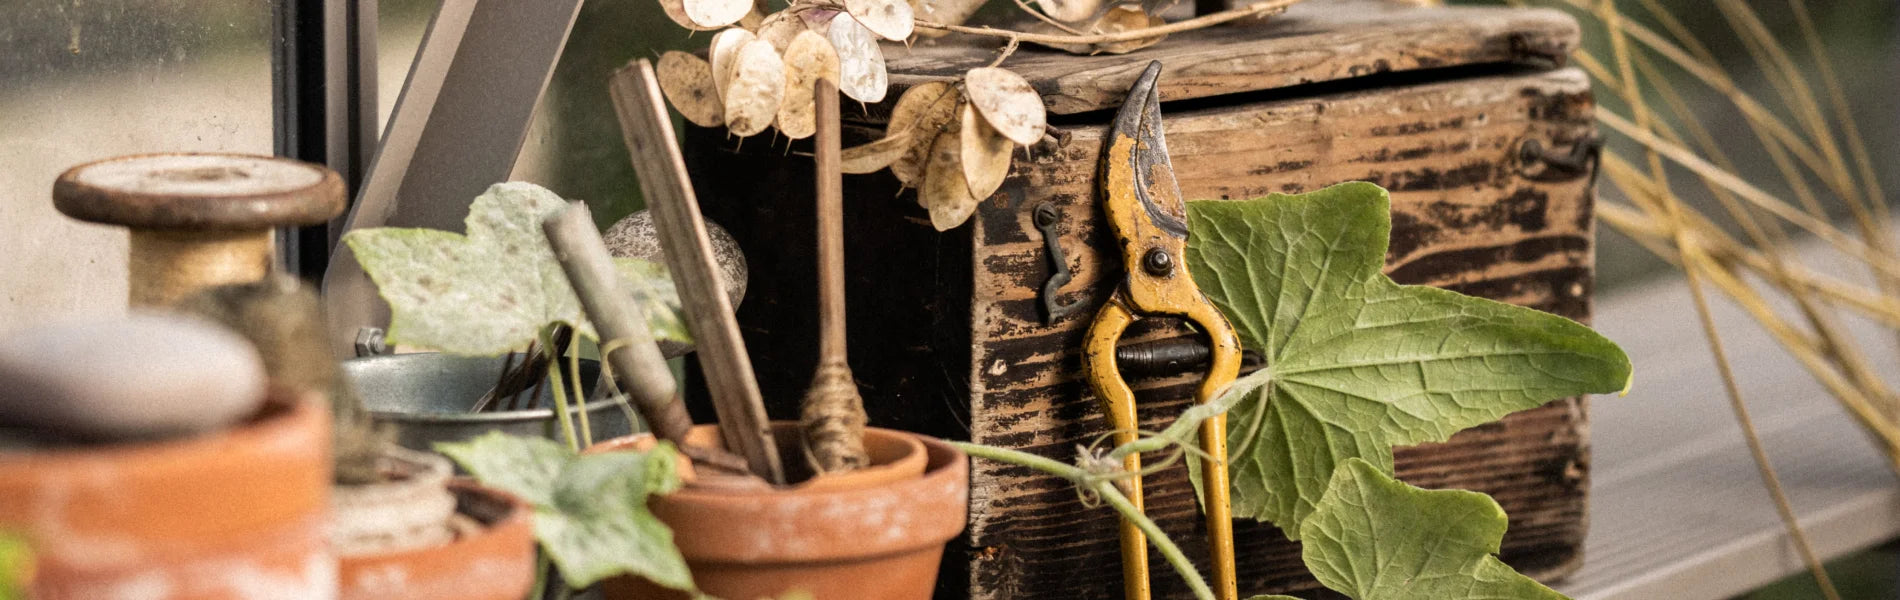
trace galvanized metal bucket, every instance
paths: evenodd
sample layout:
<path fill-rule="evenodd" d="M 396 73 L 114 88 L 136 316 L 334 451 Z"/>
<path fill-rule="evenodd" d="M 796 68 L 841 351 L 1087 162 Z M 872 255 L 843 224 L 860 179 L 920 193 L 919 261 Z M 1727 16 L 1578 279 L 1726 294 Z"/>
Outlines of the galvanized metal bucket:
<path fill-rule="evenodd" d="M 417 353 L 366 356 L 342 362 L 344 376 L 353 383 L 366 405 L 378 420 L 396 425 L 401 446 L 430 452 L 434 442 L 464 440 L 492 431 L 560 440 L 559 426 L 554 420 L 552 391 L 543 388 L 535 410 L 469 412 L 475 403 L 494 385 L 505 363 L 502 357 L 467 357 L 433 353 Z M 610 398 L 586 405 L 593 440 L 604 440 L 644 430 L 631 411 Z M 579 367 L 584 394 L 591 394 L 598 371 L 598 363 L 584 359 Z M 577 427 L 579 423 L 579 406 L 570 407 Z"/>

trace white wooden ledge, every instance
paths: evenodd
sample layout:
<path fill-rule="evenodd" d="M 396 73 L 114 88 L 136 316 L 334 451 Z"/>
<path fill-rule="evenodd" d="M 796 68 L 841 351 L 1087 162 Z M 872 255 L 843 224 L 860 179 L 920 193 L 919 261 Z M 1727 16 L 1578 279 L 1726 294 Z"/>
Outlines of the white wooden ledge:
<path fill-rule="evenodd" d="M 1577 600 L 1724 599 L 1805 570 L 1783 529 L 1729 407 L 1685 284 L 1679 276 L 1600 297 L 1593 325 L 1625 348 L 1635 364 L 1635 387 L 1627 397 L 1600 396 L 1591 403 L 1593 462 L 1588 531 L 1583 569 L 1555 586 Z M 1745 398 L 1790 498 L 1818 553 L 1829 559 L 1900 537 L 1900 487 L 1869 439 L 1820 386 L 1739 308 L 1708 287 Z M 1866 323 L 1849 319 L 1844 324 L 1859 335 L 1874 370 L 1892 383 L 1900 368 L 1893 337 Z M 1859 282 L 1866 276 L 1843 268 L 1830 270 Z"/>

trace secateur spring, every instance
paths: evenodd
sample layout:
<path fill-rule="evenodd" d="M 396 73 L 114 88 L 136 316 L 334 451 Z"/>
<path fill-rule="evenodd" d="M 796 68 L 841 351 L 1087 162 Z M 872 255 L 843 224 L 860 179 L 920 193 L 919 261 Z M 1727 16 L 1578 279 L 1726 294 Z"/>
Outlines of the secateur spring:
<path fill-rule="evenodd" d="M 1130 374 L 1157 377 L 1164 377 L 1203 370 L 1208 366 L 1212 351 L 1198 339 L 1180 338 L 1134 344 L 1118 347 L 1115 353 L 1117 364 Z M 1253 350 L 1247 349 L 1242 352 L 1241 370 L 1247 372 L 1264 365 L 1263 357 Z"/>

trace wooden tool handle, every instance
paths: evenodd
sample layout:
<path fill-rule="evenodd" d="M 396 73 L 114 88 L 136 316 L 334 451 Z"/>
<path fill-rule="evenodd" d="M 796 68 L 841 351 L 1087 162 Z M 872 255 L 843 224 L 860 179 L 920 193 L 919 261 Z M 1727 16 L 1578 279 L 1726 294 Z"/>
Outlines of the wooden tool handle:
<path fill-rule="evenodd" d="M 602 359 L 613 367 L 618 385 L 629 394 L 640 414 L 657 439 L 682 442 L 692 423 L 683 405 L 676 398 L 677 388 L 672 373 L 648 329 L 646 317 L 621 285 L 615 267 L 586 205 L 578 201 L 543 222 L 544 231 L 585 312 L 599 334 L 603 349 Z M 615 342 L 623 343 L 607 352 L 608 345 Z"/>
<path fill-rule="evenodd" d="M 817 128 L 815 134 L 817 245 L 821 339 L 820 344 L 820 362 L 843 361 L 847 355 L 846 344 L 846 314 L 844 290 L 843 219 L 843 205 L 839 103 L 837 86 L 829 80 L 821 78 L 816 82 L 815 99 Z"/>

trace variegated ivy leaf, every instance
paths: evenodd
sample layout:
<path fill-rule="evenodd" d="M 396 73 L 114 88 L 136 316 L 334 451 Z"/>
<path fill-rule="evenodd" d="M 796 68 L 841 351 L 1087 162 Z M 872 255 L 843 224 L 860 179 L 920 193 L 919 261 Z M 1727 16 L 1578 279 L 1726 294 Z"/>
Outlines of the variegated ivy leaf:
<path fill-rule="evenodd" d="M 1458 431 L 1565 396 L 1625 390 L 1632 369 L 1619 347 L 1583 325 L 1550 314 L 1428 287 L 1397 285 L 1382 273 L 1390 225 L 1387 192 L 1370 183 L 1348 183 L 1301 195 L 1276 194 L 1253 201 L 1189 202 L 1189 269 L 1201 290 L 1232 320 L 1244 344 L 1263 356 L 1272 381 L 1228 413 L 1229 448 L 1244 449 L 1228 457 L 1235 515 L 1270 521 L 1296 540 L 1339 465 L 1356 457 L 1384 472 L 1392 472 L 1392 446 L 1444 440 Z"/>
<path fill-rule="evenodd" d="M 1517 572 L 1495 557 L 1508 524 L 1506 514 L 1492 498 L 1480 493 L 1461 490 L 1425 490 L 1402 483 L 1363 459 L 1346 459 L 1335 471 L 1323 500 L 1301 527 L 1304 564 L 1323 585 L 1356 600 L 1429 600 L 1462 599 L 1567 600 L 1565 596 Z"/>
<path fill-rule="evenodd" d="M 464 355 L 496 355 L 526 346 L 544 326 L 564 322 L 586 337 L 597 337 L 543 234 L 542 221 L 567 203 L 549 190 L 527 183 L 501 183 L 492 186 L 471 204 L 464 235 L 438 230 L 403 228 L 376 228 L 353 231 L 342 237 L 391 307 L 392 316 L 386 339 L 391 343 Z M 623 286 L 645 314 L 654 338 L 690 342 L 674 287 L 663 265 L 635 259 L 615 259 Z"/>
<path fill-rule="evenodd" d="M 606 578 L 623 574 L 636 575 L 670 588 L 690 591 L 695 587 L 685 562 L 676 547 L 670 529 L 646 508 L 648 496 L 671 493 L 682 485 L 677 470 L 677 452 L 666 442 L 647 452 L 620 451 L 578 455 L 558 443 L 540 437 L 514 436 L 492 431 L 467 441 L 437 443 L 436 449 L 454 460 L 483 484 L 516 495 L 534 507 L 534 535 L 569 585 L 579 589 Z"/>

